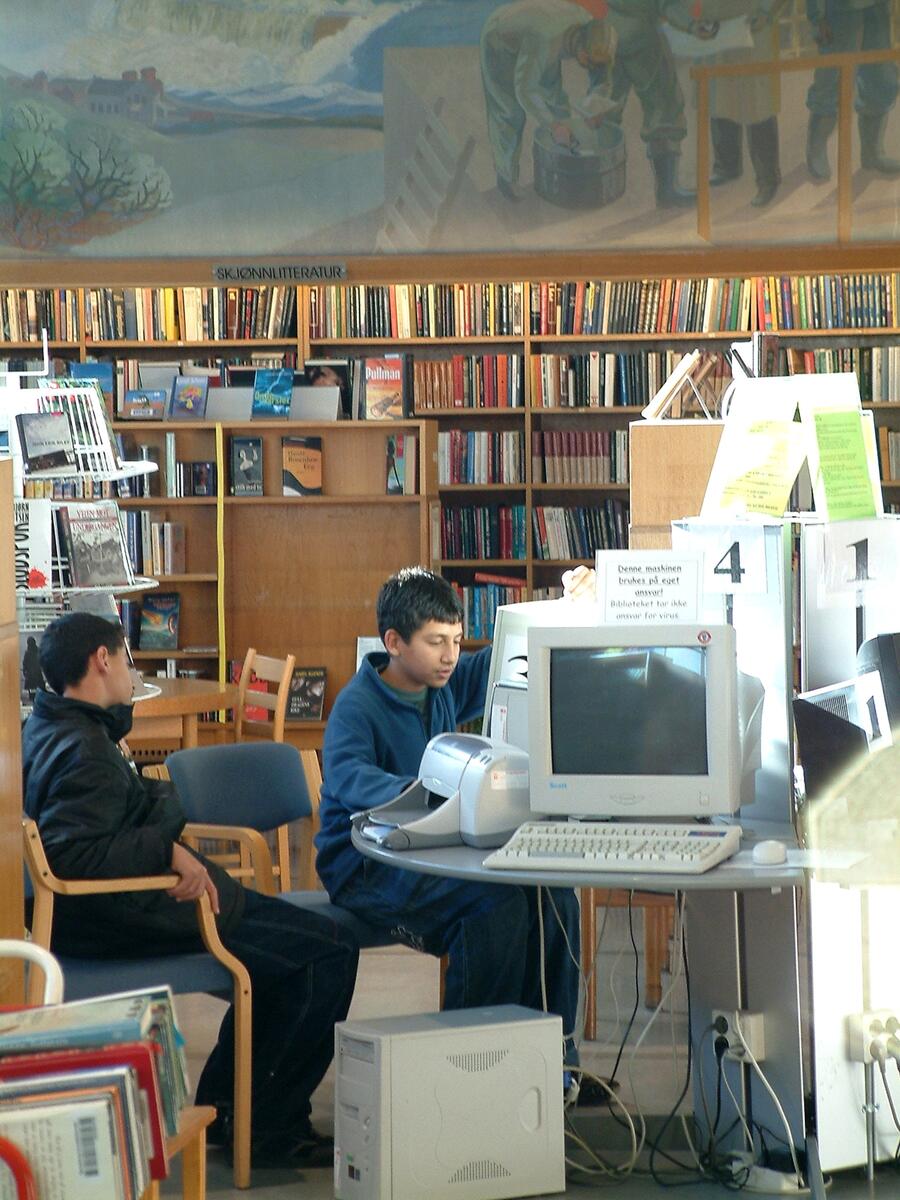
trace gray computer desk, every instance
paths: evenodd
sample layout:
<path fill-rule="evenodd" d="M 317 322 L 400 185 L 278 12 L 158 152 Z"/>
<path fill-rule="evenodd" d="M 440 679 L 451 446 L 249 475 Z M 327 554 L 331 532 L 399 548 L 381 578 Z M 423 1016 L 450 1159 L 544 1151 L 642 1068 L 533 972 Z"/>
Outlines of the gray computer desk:
<path fill-rule="evenodd" d="M 787 865 L 757 866 L 751 859 L 753 841 L 779 835 L 795 846 L 790 828 L 742 822 L 746 836 L 738 855 L 700 875 L 611 872 L 498 871 L 485 868 L 482 861 L 490 851 L 461 846 L 401 851 L 391 851 L 363 838 L 354 828 L 352 843 L 361 854 L 383 863 L 420 873 L 447 876 L 483 883 L 611 888 L 684 893 L 691 1003 L 691 1032 L 696 1046 L 709 1026 L 712 1009 L 764 1012 L 766 1047 L 765 1072 L 785 1111 L 796 1146 L 806 1148 L 810 1188 L 816 1200 L 825 1198 L 815 1139 L 808 1133 L 804 1105 L 805 1085 L 801 1005 L 800 896 L 806 880 L 805 870 Z M 741 1089 L 754 1119 L 782 1136 L 783 1125 L 768 1095 L 748 1066 L 729 1064 L 733 1085 Z M 701 1072 L 708 1096 L 715 1087 L 715 1066 L 710 1053 L 694 1073 L 695 1116 L 703 1123 L 699 1091 Z"/>

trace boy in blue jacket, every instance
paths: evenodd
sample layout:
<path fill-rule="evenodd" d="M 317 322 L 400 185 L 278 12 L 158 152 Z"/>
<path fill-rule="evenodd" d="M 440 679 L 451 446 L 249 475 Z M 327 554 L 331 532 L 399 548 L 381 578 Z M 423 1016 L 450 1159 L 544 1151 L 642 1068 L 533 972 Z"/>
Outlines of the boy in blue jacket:
<path fill-rule="evenodd" d="M 574 1048 L 578 987 L 579 912 L 575 893 L 569 889 L 543 889 L 543 965 L 537 889 L 506 884 L 485 884 L 420 874 L 379 863 L 360 854 L 351 844 L 351 815 L 391 800 L 416 779 L 427 740 L 479 716 L 484 709 L 491 647 L 460 656 L 462 607 L 449 582 L 422 568 L 412 566 L 387 579 L 377 598 L 377 620 L 386 652 L 369 654 L 335 702 L 325 732 L 317 869 L 332 899 L 415 949 L 439 956 L 448 953 L 444 1006 L 450 1009 L 509 1003 L 542 1009 L 542 972 L 546 979 L 548 1009 L 562 1017 L 569 1063 L 577 1061 Z"/>

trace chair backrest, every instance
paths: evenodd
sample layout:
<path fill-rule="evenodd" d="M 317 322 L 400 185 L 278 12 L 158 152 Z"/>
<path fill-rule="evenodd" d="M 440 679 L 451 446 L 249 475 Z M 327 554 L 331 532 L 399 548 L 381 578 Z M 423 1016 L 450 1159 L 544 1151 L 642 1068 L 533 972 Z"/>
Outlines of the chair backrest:
<path fill-rule="evenodd" d="M 271 738 L 274 742 L 283 742 L 285 717 L 291 681 L 296 660 L 292 654 L 282 659 L 259 655 L 253 647 L 247 650 L 240 676 L 234 728 L 235 740 L 240 741 L 247 736 Z M 246 711 L 248 707 L 266 710 L 266 716 L 261 720 L 258 715 L 248 718 Z M 265 691 L 253 690 L 250 686 L 253 676 L 267 685 Z"/>
<path fill-rule="evenodd" d="M 291 821 L 311 816 L 311 805 L 299 751 L 293 745 L 249 742 L 196 748 L 179 751 L 169 756 L 166 765 L 188 820 L 194 822 L 246 826 L 265 833 Z"/>

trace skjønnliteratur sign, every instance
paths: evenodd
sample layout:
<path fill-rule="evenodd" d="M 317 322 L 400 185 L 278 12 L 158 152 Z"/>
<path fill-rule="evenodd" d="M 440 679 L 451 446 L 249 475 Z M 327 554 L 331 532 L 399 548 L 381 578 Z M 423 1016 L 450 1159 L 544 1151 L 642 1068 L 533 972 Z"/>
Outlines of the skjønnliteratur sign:
<path fill-rule="evenodd" d="M 329 263 L 298 263 L 218 265 L 212 268 L 213 279 L 219 283 L 319 282 L 342 280 L 347 277 L 346 263 L 335 262 Z"/>

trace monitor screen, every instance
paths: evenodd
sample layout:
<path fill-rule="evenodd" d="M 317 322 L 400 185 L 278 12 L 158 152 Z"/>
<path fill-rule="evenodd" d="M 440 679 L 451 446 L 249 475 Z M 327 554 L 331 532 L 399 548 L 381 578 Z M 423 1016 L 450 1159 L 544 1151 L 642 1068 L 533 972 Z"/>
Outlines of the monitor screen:
<path fill-rule="evenodd" d="M 564 648 L 550 649 L 550 677 L 551 760 L 554 774 L 635 776 L 644 774 L 705 775 L 709 771 L 706 725 L 707 650 L 705 646 L 679 647 L 660 645 L 648 647 Z M 604 721 L 594 720 L 597 710 L 609 714 Z M 591 697 L 591 703 L 585 706 L 584 697 Z"/>
<path fill-rule="evenodd" d="M 585 628 L 530 629 L 528 637 L 530 787 L 533 812 L 577 816 L 690 817 L 734 812 L 740 804 L 741 760 L 738 735 L 737 675 L 734 631 L 730 626 L 666 624 L 642 626 L 597 626 Z"/>

